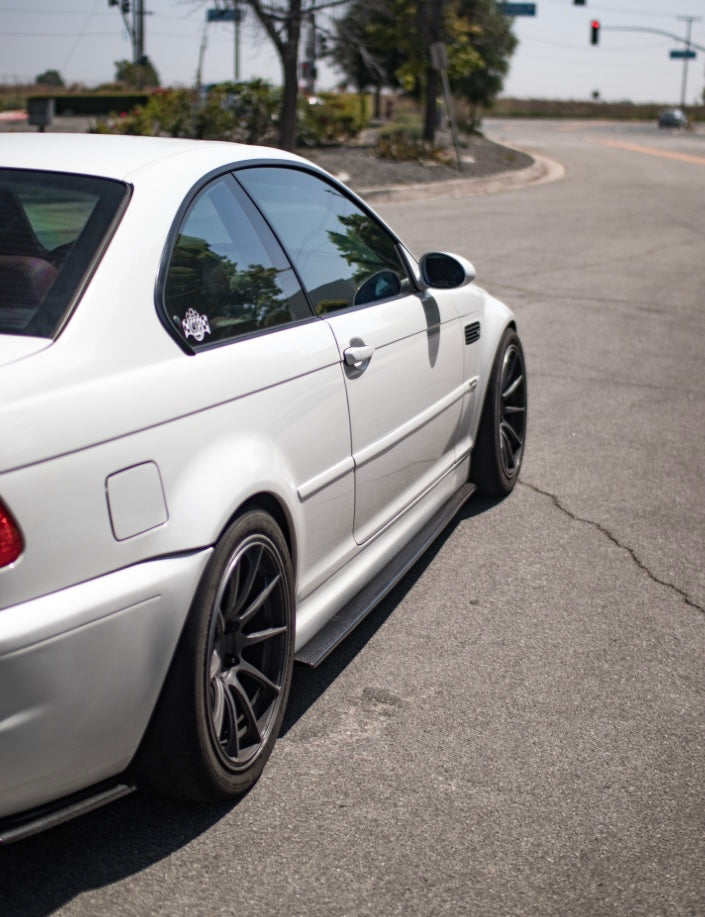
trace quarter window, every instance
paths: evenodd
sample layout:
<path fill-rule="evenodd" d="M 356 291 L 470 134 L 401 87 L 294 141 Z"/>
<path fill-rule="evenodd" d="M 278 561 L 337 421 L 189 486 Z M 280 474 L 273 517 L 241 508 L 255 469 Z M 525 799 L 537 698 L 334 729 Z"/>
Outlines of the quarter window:
<path fill-rule="evenodd" d="M 199 195 L 189 209 L 178 233 L 167 272 L 164 298 L 167 315 L 183 339 L 194 349 L 311 317 L 311 312 L 294 272 L 273 236 L 256 210 L 228 176 L 215 181 Z"/>
<path fill-rule="evenodd" d="M 129 196 L 129 188 L 120 181 L 50 172 L 1 169 L 0 174 L 0 334 L 30 335 L 51 338 L 57 334 L 77 301 L 96 257 L 105 245 Z"/>
<path fill-rule="evenodd" d="M 393 297 L 411 289 L 408 274 L 394 238 L 376 221 L 344 194 L 341 189 L 305 171 L 272 167 L 258 167 L 237 171 L 236 176 L 260 208 L 277 234 L 308 292 L 317 315 Z"/>

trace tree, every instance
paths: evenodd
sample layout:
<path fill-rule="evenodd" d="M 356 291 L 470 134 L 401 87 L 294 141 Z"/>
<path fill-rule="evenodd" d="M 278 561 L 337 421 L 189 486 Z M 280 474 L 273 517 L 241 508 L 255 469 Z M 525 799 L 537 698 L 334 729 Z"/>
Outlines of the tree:
<path fill-rule="evenodd" d="M 262 0 L 244 0 L 251 8 L 275 47 L 281 61 L 283 81 L 282 104 L 280 118 L 280 145 L 287 150 L 293 150 L 296 138 L 296 112 L 298 93 L 298 52 L 303 17 L 302 0 L 274 0 L 265 4 Z"/>
<path fill-rule="evenodd" d="M 430 45 L 440 41 L 446 45 L 448 53 L 448 71 L 451 84 L 456 94 L 464 96 L 474 105 L 488 104 L 501 88 L 516 41 L 511 31 L 511 21 L 502 14 L 495 0 L 376 0 L 374 6 L 367 9 L 366 18 L 360 16 L 357 31 L 342 19 L 340 39 L 334 47 L 333 59 L 349 78 L 373 81 L 372 74 L 359 67 L 359 61 L 374 61 L 374 69 L 383 71 L 382 84 L 392 87 L 400 85 L 416 98 L 424 100 L 424 139 L 433 142 L 436 123 L 436 107 L 440 86 L 439 73 L 431 66 Z M 365 5 L 356 0 L 347 15 L 354 18 Z M 356 55 L 343 47 L 345 38 L 356 43 Z"/>
<path fill-rule="evenodd" d="M 330 57 L 349 82 L 353 84 L 360 96 L 372 87 L 375 94 L 375 117 L 380 117 L 380 96 L 382 87 L 398 88 L 399 83 L 395 76 L 404 59 L 394 44 L 390 44 L 387 39 L 393 20 L 391 5 L 371 6 L 368 0 L 354 0 L 349 4 L 346 14 L 334 24 L 334 38 L 330 51 Z M 380 29 L 375 27 L 386 18 Z"/>
<path fill-rule="evenodd" d="M 116 80 L 135 88 L 156 87 L 160 86 L 158 74 L 151 62 L 145 55 L 138 64 L 127 60 L 115 61 L 116 75 Z"/>
<path fill-rule="evenodd" d="M 303 24 L 307 20 L 312 23 L 317 14 L 330 8 L 343 5 L 348 0 L 310 0 L 309 5 L 304 8 L 304 0 L 241 0 L 241 2 L 250 7 L 269 38 L 275 46 L 282 67 L 283 87 L 280 120 L 280 146 L 288 150 L 294 149 L 296 138 L 296 116 L 298 93 L 298 54 Z M 230 0 L 230 5 L 234 5 L 239 0 Z"/>
<path fill-rule="evenodd" d="M 511 19 L 498 13 L 494 0 L 459 0 L 459 12 L 471 23 L 472 32 L 469 44 L 477 59 L 473 66 L 457 68 L 452 75 L 454 91 L 469 101 L 474 110 L 482 106 L 488 107 L 502 89 L 504 78 L 508 71 L 511 57 L 517 45 L 517 40 L 511 29 Z"/>
<path fill-rule="evenodd" d="M 380 0 L 373 5 L 355 2 L 340 26 L 341 31 L 335 50 L 334 61 L 349 77 L 356 73 L 378 89 L 383 84 L 392 88 L 401 87 L 418 99 L 425 99 L 424 138 L 432 140 L 435 126 L 438 74 L 431 66 L 429 49 L 431 44 L 444 39 L 443 17 L 446 0 Z M 350 52 L 351 42 L 355 42 L 356 56 Z"/>
<path fill-rule="evenodd" d="M 58 70 L 54 69 L 49 69 L 36 76 L 35 83 L 47 86 L 58 87 L 64 87 L 65 83 Z"/>

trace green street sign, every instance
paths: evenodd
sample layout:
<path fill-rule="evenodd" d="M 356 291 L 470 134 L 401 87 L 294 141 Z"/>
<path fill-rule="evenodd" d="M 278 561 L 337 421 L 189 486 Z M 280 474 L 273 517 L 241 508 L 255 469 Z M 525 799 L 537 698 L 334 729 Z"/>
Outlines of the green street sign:
<path fill-rule="evenodd" d="M 520 3 L 506 2 L 501 5 L 503 14 L 510 16 L 536 16 L 536 3 Z"/>

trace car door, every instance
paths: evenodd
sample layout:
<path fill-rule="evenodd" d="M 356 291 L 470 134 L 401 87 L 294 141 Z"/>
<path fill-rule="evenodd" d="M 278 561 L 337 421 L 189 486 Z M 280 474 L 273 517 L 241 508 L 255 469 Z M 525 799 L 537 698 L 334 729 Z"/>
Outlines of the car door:
<path fill-rule="evenodd" d="M 238 178 L 267 217 L 302 280 L 316 313 L 332 328 L 338 346 L 348 399 L 355 478 L 354 538 L 363 544 L 438 482 L 455 463 L 463 394 L 462 377 L 463 343 L 451 291 L 420 292 L 413 281 L 394 235 L 338 186 L 304 170 L 270 167 L 238 171 Z"/>
<path fill-rule="evenodd" d="M 351 536 L 354 505 L 354 478 L 345 387 L 340 375 L 336 343 L 330 330 L 314 316 L 296 273 L 253 201 L 229 173 L 214 178 L 194 195 L 177 226 L 163 279 L 162 322 L 183 349 L 193 356 L 178 373 L 184 408 L 195 415 L 188 428 L 199 431 L 182 448 L 208 455 L 207 480 L 186 488 L 195 495 L 211 492 L 216 505 L 234 508 L 260 491 L 279 495 L 287 504 L 296 533 L 297 595 L 302 598 L 344 564 L 354 546 Z"/>

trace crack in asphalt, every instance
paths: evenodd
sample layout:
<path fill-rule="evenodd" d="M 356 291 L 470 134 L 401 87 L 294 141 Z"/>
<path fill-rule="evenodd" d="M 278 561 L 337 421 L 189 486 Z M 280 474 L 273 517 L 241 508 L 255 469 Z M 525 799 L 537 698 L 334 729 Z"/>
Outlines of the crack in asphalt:
<path fill-rule="evenodd" d="M 518 483 L 537 494 L 549 498 L 558 509 L 572 520 L 592 527 L 611 541 L 614 545 L 628 554 L 639 570 L 646 574 L 652 582 L 667 588 L 679 596 L 686 605 L 705 615 L 705 608 L 692 599 L 687 592 L 675 584 L 659 577 L 641 560 L 633 548 L 623 543 L 601 523 L 577 515 L 567 508 L 556 495 L 522 479 Z"/>

